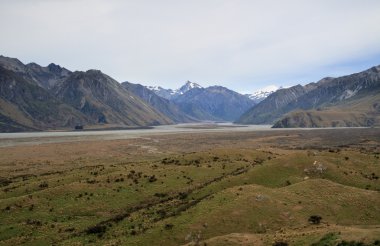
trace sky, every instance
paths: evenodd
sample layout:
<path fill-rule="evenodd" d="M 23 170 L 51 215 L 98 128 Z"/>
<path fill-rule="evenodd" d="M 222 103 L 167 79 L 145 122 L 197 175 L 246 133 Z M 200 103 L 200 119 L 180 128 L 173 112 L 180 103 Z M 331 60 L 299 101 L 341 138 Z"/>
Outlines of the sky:
<path fill-rule="evenodd" d="M 221 85 L 242 93 L 250 93 L 268 85 L 287 86 L 312 82 L 328 76 L 335 77 L 361 71 L 380 64 L 380 0 L 268 0 L 264 1 L 246 0 L 132 0 L 0 0 L 0 55 L 18 58 L 24 63 L 35 62 L 44 66 L 53 62 L 74 71 L 78 70 L 99 69 L 120 82 L 128 81 L 145 85 L 159 85 L 165 88 L 178 88 L 188 80 L 198 83 L 203 86 Z"/>

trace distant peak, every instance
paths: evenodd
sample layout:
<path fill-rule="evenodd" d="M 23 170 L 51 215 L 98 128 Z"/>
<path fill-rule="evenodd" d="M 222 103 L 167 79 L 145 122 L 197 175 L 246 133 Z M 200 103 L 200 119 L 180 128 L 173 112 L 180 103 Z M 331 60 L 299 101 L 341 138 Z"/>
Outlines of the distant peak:
<path fill-rule="evenodd" d="M 256 91 L 255 91 L 251 94 L 247 94 L 247 95 L 251 100 L 260 101 L 264 99 L 274 92 L 278 90 L 283 88 L 282 86 L 272 85 L 268 85 Z"/>
<path fill-rule="evenodd" d="M 380 72 L 380 65 L 376 66 L 375 66 L 370 69 L 372 72 L 376 72 L 376 73 Z"/>
<path fill-rule="evenodd" d="M 197 88 L 203 88 L 203 87 L 196 83 L 189 81 L 187 81 L 183 86 L 178 89 L 178 92 L 182 94 L 192 89 Z"/>
<path fill-rule="evenodd" d="M 196 88 L 203 88 L 203 87 L 196 83 L 189 81 L 187 81 L 183 86 L 173 92 L 176 94 L 180 94 L 179 95 L 186 93 L 186 92 Z"/>
<path fill-rule="evenodd" d="M 48 66 L 49 68 L 52 67 L 60 67 L 60 66 L 54 63 L 50 63 Z"/>
<path fill-rule="evenodd" d="M 47 66 L 50 71 L 55 72 L 60 72 L 62 69 L 62 67 L 53 63 L 51 63 Z"/>
<path fill-rule="evenodd" d="M 184 86 L 186 86 L 190 88 L 203 88 L 203 87 L 196 83 L 192 82 L 188 80 L 188 82 L 187 80 Z"/>
<path fill-rule="evenodd" d="M 160 86 L 147 86 L 148 89 L 153 90 L 160 90 L 165 89 Z"/>
<path fill-rule="evenodd" d="M 276 85 L 267 85 L 269 86 L 264 86 L 266 87 L 262 88 L 259 90 L 257 91 L 266 92 L 273 92 L 283 87 L 281 85 L 280 87 Z"/>
<path fill-rule="evenodd" d="M 29 63 L 25 66 L 32 67 L 40 67 L 40 65 L 34 62 L 30 62 L 32 63 Z"/>
<path fill-rule="evenodd" d="M 91 70 L 87 70 L 86 73 L 91 74 L 102 74 L 101 70 L 93 69 L 89 69 Z"/>

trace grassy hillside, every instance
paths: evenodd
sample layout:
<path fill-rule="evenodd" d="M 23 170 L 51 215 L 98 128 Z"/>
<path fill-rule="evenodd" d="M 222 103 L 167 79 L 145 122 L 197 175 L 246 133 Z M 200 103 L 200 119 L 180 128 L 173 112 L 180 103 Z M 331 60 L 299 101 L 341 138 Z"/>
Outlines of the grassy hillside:
<path fill-rule="evenodd" d="M 204 243 L 211 245 L 270 245 L 276 242 L 286 242 L 291 245 L 336 245 L 340 242 L 353 240 L 369 244 L 380 238 L 380 179 L 380 139 L 379 129 L 358 129 L 349 131 L 341 130 L 287 131 L 168 135 L 164 135 L 141 139 L 62 143 L 0 148 L 0 245 L 176 245 Z M 310 216 L 321 217 L 320 223 L 310 223 Z M 305 147 L 305 140 L 311 145 Z"/>
<path fill-rule="evenodd" d="M 380 114 L 378 109 L 379 99 L 376 95 L 380 93 L 380 66 L 376 66 L 361 72 L 336 78 L 325 78 L 315 83 L 311 83 L 304 86 L 298 85 L 285 89 L 281 89 L 275 92 L 243 114 L 237 122 L 245 124 L 275 124 L 275 127 L 314 127 L 337 126 L 372 126 L 378 124 L 378 118 Z M 373 100 L 376 96 L 376 104 L 370 104 Z"/>
<path fill-rule="evenodd" d="M 274 124 L 274 128 L 291 127 L 354 127 L 365 126 L 369 127 L 376 126 L 380 126 L 380 94 L 376 93 L 371 95 L 360 95 L 340 104 L 333 106 L 331 106 L 317 110 L 311 110 L 295 111 L 286 115 L 280 120 Z"/>

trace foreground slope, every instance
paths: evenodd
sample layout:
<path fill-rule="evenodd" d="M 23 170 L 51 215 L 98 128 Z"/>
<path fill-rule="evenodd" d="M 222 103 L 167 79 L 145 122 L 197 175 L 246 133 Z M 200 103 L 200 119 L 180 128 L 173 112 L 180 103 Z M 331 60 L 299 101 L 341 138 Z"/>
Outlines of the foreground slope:
<path fill-rule="evenodd" d="M 379 154 L 380 138 L 379 129 L 359 129 L 282 130 L 251 132 L 197 133 L 161 135 L 126 140 L 73 142 L 0 148 L 0 244 L 7 245 L 31 244 L 42 245 L 180 245 L 188 244 L 227 245 L 271 245 L 277 242 L 285 242 L 289 245 L 327 245 L 336 245 L 344 240 L 372 244 L 380 237 L 380 182 L 379 178 L 380 170 Z M 320 224 L 308 221 L 313 216 L 321 217 Z"/>

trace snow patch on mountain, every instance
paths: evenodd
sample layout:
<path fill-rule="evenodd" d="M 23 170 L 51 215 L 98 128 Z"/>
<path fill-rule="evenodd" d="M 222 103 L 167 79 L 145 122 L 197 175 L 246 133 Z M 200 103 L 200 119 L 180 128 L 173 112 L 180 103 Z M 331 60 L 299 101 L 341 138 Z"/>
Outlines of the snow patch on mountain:
<path fill-rule="evenodd" d="M 263 100 L 271 94 L 279 89 L 284 88 L 274 85 L 269 85 L 256 91 L 251 94 L 246 94 L 246 96 L 252 100 L 258 102 Z"/>
<path fill-rule="evenodd" d="M 175 91 L 176 94 L 181 94 L 181 95 L 192 89 L 197 88 L 204 88 L 198 84 L 193 82 L 187 81 L 183 86 L 176 90 Z"/>
<path fill-rule="evenodd" d="M 174 90 L 172 89 L 167 89 L 163 88 L 160 86 L 147 86 L 148 89 L 152 90 L 156 94 L 169 100 L 174 98 L 185 93 L 190 90 L 197 88 L 204 88 L 198 84 L 193 82 L 187 81 L 184 85 L 179 88 Z"/>

